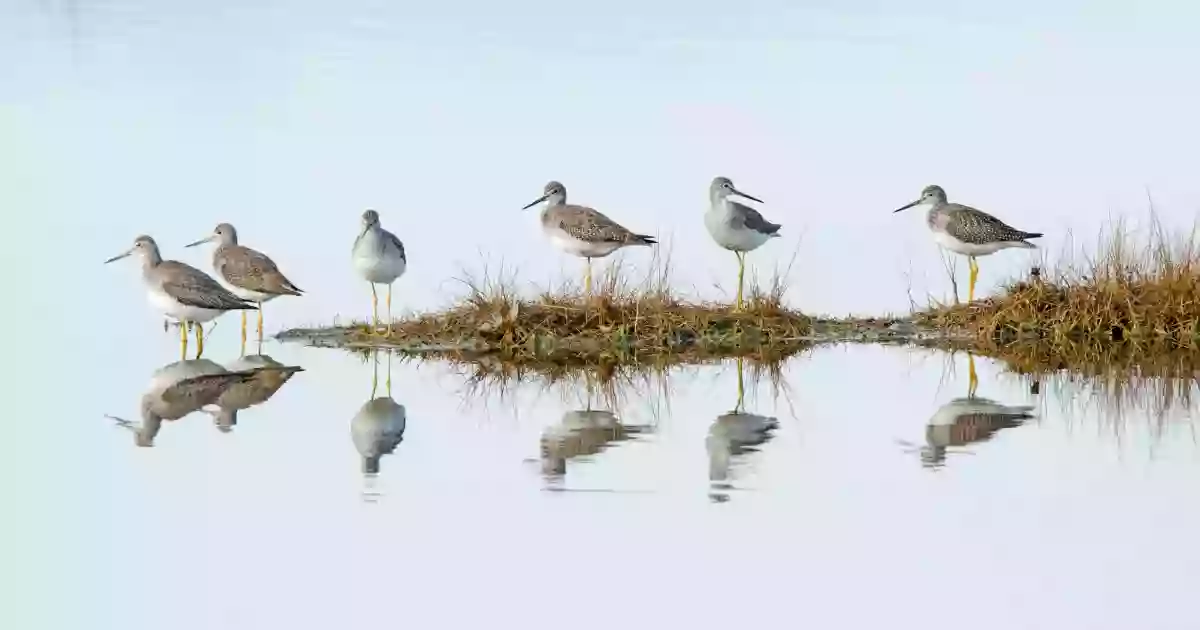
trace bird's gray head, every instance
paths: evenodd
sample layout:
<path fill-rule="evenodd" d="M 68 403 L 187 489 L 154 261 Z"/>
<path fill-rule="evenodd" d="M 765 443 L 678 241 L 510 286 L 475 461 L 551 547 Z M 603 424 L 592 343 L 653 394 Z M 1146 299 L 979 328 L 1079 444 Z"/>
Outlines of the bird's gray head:
<path fill-rule="evenodd" d="M 380 218 L 378 212 L 372 209 L 364 211 L 361 218 L 364 227 L 369 227 L 377 225 L 380 223 Z"/>
<path fill-rule="evenodd" d="M 527 209 L 546 201 L 551 205 L 559 205 L 565 203 L 566 199 L 566 190 L 564 185 L 557 181 L 552 180 L 544 186 L 544 193 L 542 196 L 523 207 L 522 210 Z"/>
<path fill-rule="evenodd" d="M 947 197 L 945 191 L 940 186 L 934 185 L 930 185 L 923 188 L 919 198 L 892 212 L 896 213 L 911 208 L 918 205 L 939 205 L 947 203 Z"/>
<path fill-rule="evenodd" d="M 185 245 L 185 247 L 194 247 L 206 243 L 215 241 L 222 245 L 236 245 L 238 240 L 235 228 L 230 223 L 219 223 L 210 235 L 197 241 Z"/>
<path fill-rule="evenodd" d="M 710 199 L 715 201 L 724 199 L 729 196 L 735 195 L 761 203 L 765 203 L 759 199 L 741 191 L 736 188 L 731 179 L 726 177 L 718 176 L 713 179 L 710 185 Z"/>
<path fill-rule="evenodd" d="M 153 238 L 147 235 L 140 235 L 134 239 L 133 246 L 128 250 L 118 255 L 106 260 L 105 264 L 113 262 L 127 257 L 134 254 L 138 254 L 142 258 L 145 263 L 156 264 L 161 261 L 161 259 L 157 245 Z"/>

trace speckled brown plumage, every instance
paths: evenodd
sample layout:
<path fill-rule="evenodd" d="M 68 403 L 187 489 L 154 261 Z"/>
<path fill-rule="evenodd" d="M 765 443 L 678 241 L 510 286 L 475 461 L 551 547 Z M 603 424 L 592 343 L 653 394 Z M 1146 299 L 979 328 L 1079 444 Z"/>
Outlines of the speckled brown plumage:
<path fill-rule="evenodd" d="M 216 249 L 213 256 L 214 268 L 226 282 L 239 288 L 271 295 L 301 295 L 302 291 L 282 274 L 275 263 L 266 255 L 247 247 L 234 244 L 223 244 Z"/>

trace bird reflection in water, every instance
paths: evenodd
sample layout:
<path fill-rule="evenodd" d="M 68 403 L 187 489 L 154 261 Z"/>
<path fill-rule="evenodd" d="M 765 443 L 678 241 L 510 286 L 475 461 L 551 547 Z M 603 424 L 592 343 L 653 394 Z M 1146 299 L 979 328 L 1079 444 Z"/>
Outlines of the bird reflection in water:
<path fill-rule="evenodd" d="M 967 397 L 953 399 L 938 409 L 927 424 L 925 434 L 926 444 L 919 449 L 922 465 L 927 468 L 938 469 L 944 466 L 948 449 L 964 447 L 971 444 L 986 442 L 1000 430 L 1019 426 L 1032 417 L 1033 406 L 1025 405 L 1008 406 L 976 395 L 978 384 L 973 355 L 968 354 L 969 366 L 969 384 Z"/>
<path fill-rule="evenodd" d="M 266 383 L 286 382 L 295 372 L 302 371 L 301 367 L 275 366 L 250 368 L 231 371 L 212 361 L 205 359 L 193 359 L 174 362 L 160 368 L 152 374 L 151 381 L 141 400 L 140 408 L 141 422 L 138 426 L 131 421 L 108 415 L 120 426 L 133 432 L 136 446 L 151 447 L 164 422 L 177 420 L 199 410 L 212 415 L 220 427 L 220 417 L 230 418 L 236 423 L 236 410 L 264 400 L 280 388 L 276 385 L 270 393 L 256 402 L 245 404 L 248 399 L 246 392 L 259 392 Z"/>
<path fill-rule="evenodd" d="M 378 385 L 378 350 L 372 350 L 373 375 L 370 399 L 361 406 L 351 421 L 351 435 L 353 443 L 361 458 L 365 484 L 364 498 L 370 500 L 379 495 L 374 490 L 374 482 L 380 471 L 380 460 L 385 455 L 391 454 L 402 441 L 406 426 L 406 408 L 392 399 L 391 380 L 391 351 L 387 352 L 387 365 L 386 396 L 376 396 Z"/>
<path fill-rule="evenodd" d="M 264 403 L 277 393 L 295 374 L 304 370 L 297 366 L 285 366 L 267 355 L 259 353 L 240 357 L 226 366 L 230 372 L 254 372 L 254 377 L 234 384 L 222 394 L 218 402 L 218 410 L 213 416 L 214 426 L 223 433 L 229 433 L 237 423 L 239 412 Z"/>
<path fill-rule="evenodd" d="M 607 410 L 592 409 L 593 386 L 589 375 L 587 382 L 587 402 L 586 409 L 567 411 L 559 422 L 544 429 L 539 439 L 541 473 L 549 488 L 559 488 L 566 477 L 568 459 L 583 463 L 615 444 L 633 439 L 636 435 L 650 431 L 650 426 L 624 424 L 616 414 Z"/>
<path fill-rule="evenodd" d="M 727 502 L 730 498 L 729 492 L 734 489 L 731 479 L 747 455 L 758 451 L 760 446 L 772 439 L 779 422 L 775 417 L 760 415 L 744 411 L 744 389 L 743 360 L 740 356 L 736 361 L 737 369 L 737 401 L 733 410 L 717 417 L 710 427 L 705 441 L 709 462 L 709 498 L 714 502 Z"/>

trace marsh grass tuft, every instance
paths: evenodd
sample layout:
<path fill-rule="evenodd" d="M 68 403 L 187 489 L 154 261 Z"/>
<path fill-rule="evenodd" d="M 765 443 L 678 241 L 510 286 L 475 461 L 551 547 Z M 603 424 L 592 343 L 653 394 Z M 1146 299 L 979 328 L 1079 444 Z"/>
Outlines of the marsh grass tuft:
<path fill-rule="evenodd" d="M 418 348 L 430 353 L 471 356 L 494 353 L 509 361 L 584 365 L 608 362 L 655 362 L 654 357 L 670 357 L 671 363 L 708 358 L 751 355 L 777 359 L 792 355 L 810 345 L 806 339 L 812 325 L 811 318 L 784 305 L 786 272 L 776 272 L 765 287 L 752 283 L 744 308 L 736 310 L 729 304 L 688 300 L 671 288 L 669 260 L 656 259 L 644 277 L 638 277 L 619 262 L 613 263 L 597 279 L 589 296 L 568 282 L 525 298 L 518 289 L 515 276 L 489 273 L 459 279 L 466 293 L 444 311 L 417 315 L 394 323 L 392 336 L 382 339 L 362 323 L 341 329 L 349 346 L 388 343 L 398 348 Z"/>
<path fill-rule="evenodd" d="M 1093 253 L 1069 254 L 1063 262 L 1050 269 L 1039 268 L 1004 287 L 998 295 L 967 304 L 950 305 L 934 304 L 913 315 L 915 325 L 958 332 L 978 352 L 1045 368 L 1056 363 L 1075 365 L 1118 363 L 1180 350 L 1196 350 L 1200 344 L 1200 269 L 1194 229 L 1183 238 L 1171 238 L 1152 212 L 1148 235 L 1140 239 L 1121 221 L 1101 234 Z"/>

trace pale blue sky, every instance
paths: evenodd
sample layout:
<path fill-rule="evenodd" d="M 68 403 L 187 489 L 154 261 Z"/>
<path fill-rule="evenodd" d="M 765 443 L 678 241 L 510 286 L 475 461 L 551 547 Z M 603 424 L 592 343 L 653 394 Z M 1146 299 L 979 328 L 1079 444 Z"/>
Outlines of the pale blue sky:
<path fill-rule="evenodd" d="M 827 312 L 904 310 L 910 282 L 917 297 L 949 290 L 919 213 L 889 214 L 929 183 L 942 184 L 953 199 L 984 208 L 1027 230 L 1047 233 L 1043 243 L 1056 253 L 1069 228 L 1088 239 L 1112 213 L 1142 217 L 1148 185 L 1168 220 L 1188 226 L 1200 203 L 1193 152 L 1200 143 L 1200 92 L 1191 79 L 1200 48 L 1186 29 L 1200 14 L 1186 3 L 1010 3 L 1005 5 L 849 3 L 613 3 L 580 7 L 556 3 L 215 3 L 105 2 L 8 2 L 0 11 L 2 56 L 22 61 L 0 67 L 7 157 L 1 200 L 34 226 L 75 224 L 89 236 L 78 256 L 103 260 L 143 231 L 158 237 L 167 255 L 203 263 L 204 255 L 179 249 L 223 219 L 236 223 L 245 241 L 274 254 L 300 285 L 328 298 L 279 304 L 286 317 L 315 322 L 363 303 L 366 287 L 354 284 L 346 254 L 362 208 L 374 206 L 409 245 L 412 272 L 397 286 L 398 303 L 420 309 L 438 305 L 458 268 L 481 269 L 480 251 L 518 267 L 531 283 L 577 275 L 581 263 L 550 248 L 537 229 L 535 214 L 518 212 L 550 178 L 566 182 L 572 201 L 596 207 L 640 231 L 657 233 L 679 261 L 678 285 L 715 297 L 714 281 L 731 288 L 734 258 L 710 243 L 700 221 L 710 177 L 721 173 L 768 202 L 763 212 L 783 225 L 785 237 L 754 253 L 750 264 L 763 270 L 787 261 L 803 235 L 791 300 L 801 308 Z M 1025 252 L 1007 252 L 982 261 L 981 291 L 1028 264 Z M 95 268 L 106 291 L 133 287 L 118 271 Z M 636 249 L 625 258 L 640 264 L 649 254 Z"/>

